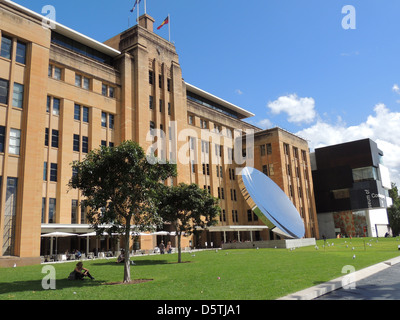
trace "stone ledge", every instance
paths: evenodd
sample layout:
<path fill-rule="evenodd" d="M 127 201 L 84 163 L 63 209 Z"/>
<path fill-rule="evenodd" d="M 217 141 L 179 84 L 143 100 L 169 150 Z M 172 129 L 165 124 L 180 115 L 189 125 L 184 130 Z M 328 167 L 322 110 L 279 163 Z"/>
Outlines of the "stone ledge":
<path fill-rule="evenodd" d="M 40 257 L 22 257 L 24 258 L 12 256 L 2 256 L 4 257 L 0 257 L 0 268 L 8 268 L 16 266 L 16 267 L 32 265 L 38 265 L 42 262 L 41 261 Z"/>

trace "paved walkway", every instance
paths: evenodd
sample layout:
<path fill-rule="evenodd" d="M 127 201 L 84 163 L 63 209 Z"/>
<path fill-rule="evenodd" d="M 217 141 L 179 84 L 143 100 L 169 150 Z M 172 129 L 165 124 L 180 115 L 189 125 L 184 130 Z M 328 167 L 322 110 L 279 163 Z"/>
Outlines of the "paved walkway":
<path fill-rule="evenodd" d="M 383 300 L 381 299 L 392 300 L 400 299 L 400 256 L 396 258 L 371 266 L 322 284 L 294 293 L 277 300 L 311 300 L 313 299 L 324 300 Z"/>
<path fill-rule="evenodd" d="M 315 300 L 400 300 L 400 263 L 377 273 L 369 277 L 357 282 L 354 289 L 346 290 L 342 288 L 317 298 Z"/>

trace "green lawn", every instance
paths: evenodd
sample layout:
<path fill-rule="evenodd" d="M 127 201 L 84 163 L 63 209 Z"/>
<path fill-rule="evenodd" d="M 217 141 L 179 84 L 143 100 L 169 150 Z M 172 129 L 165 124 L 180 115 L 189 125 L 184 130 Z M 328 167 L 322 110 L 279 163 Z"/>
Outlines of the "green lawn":
<path fill-rule="evenodd" d="M 84 261 L 84 266 L 89 269 L 96 280 L 70 281 L 66 279 L 75 266 L 74 262 L 54 264 L 56 271 L 56 290 L 42 290 L 43 265 L 0 269 L 0 300 L 44 300 L 48 299 L 65 300 L 100 299 L 161 300 L 243 300 L 274 299 L 341 276 L 344 265 L 352 265 L 358 270 L 368 266 L 400 255 L 398 248 L 400 241 L 396 238 L 380 238 L 378 242 L 370 238 L 360 238 L 358 239 L 335 239 L 326 241 L 335 245 L 323 247 L 324 241 L 317 241 L 318 250 L 314 247 L 299 248 L 292 251 L 285 249 L 264 249 L 204 251 L 192 253 L 183 253 L 183 259 L 186 263 L 177 264 L 177 254 L 134 257 L 136 265 L 131 267 L 132 279 L 153 279 L 152 281 L 129 285 L 108 285 L 104 283 L 121 281 L 123 277 L 123 265 L 115 264 L 115 259 L 105 260 Z"/>

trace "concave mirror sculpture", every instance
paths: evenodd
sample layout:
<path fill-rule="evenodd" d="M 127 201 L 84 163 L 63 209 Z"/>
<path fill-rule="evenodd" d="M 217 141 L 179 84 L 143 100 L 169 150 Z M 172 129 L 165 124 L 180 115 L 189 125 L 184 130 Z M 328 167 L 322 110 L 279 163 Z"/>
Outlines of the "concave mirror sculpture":
<path fill-rule="evenodd" d="M 274 232 L 282 236 L 289 238 L 300 238 L 304 237 L 305 229 L 303 222 L 298 211 L 288 197 L 277 184 L 271 180 L 268 176 L 253 168 L 245 166 L 242 170 L 238 180 L 241 191 L 245 199 L 259 219 Z"/>

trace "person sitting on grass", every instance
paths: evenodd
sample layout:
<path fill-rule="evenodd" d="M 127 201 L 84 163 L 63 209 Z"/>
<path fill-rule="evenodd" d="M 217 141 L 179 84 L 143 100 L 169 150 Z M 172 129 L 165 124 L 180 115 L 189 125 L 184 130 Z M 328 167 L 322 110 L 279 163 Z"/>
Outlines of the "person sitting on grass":
<path fill-rule="evenodd" d="M 83 280 L 85 276 L 90 278 L 91 280 L 95 280 L 95 278 L 91 276 L 88 269 L 84 268 L 82 262 L 78 262 L 73 272 L 72 271 L 68 278 L 68 279 L 73 280 Z"/>
<path fill-rule="evenodd" d="M 121 263 L 125 262 L 124 250 L 121 250 L 121 252 L 117 259 L 116 263 Z"/>

